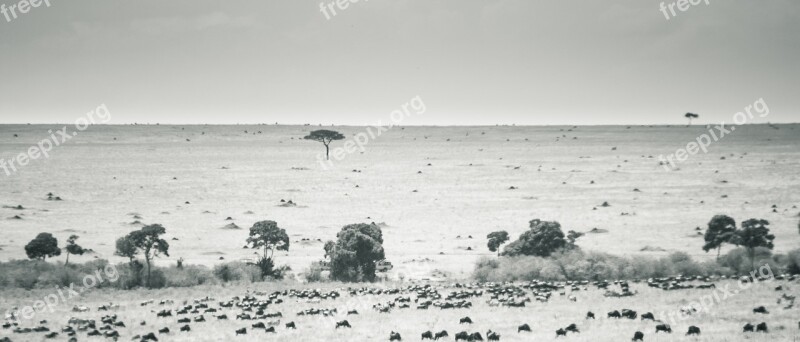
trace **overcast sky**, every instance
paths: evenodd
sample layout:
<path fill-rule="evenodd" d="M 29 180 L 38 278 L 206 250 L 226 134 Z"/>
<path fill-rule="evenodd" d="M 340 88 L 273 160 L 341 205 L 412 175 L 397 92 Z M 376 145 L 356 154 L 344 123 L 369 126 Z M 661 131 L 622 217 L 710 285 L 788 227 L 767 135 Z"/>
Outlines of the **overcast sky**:
<path fill-rule="evenodd" d="M 686 111 L 700 113 L 700 123 L 730 122 L 732 115 L 763 96 L 772 111 L 763 121 L 800 122 L 800 0 L 715 0 L 692 7 L 667 21 L 658 6 L 661 1 L 511 0 L 361 0 L 327 19 L 318 1 L 294 0 L 209 1 L 205 0 L 137 1 L 103 0 L 50 0 L 51 7 L 37 7 L 9 22 L 0 14 L 0 123 L 72 122 L 103 102 L 112 111 L 112 123 L 293 123 L 370 125 L 388 121 L 389 113 L 419 94 L 428 112 L 403 121 L 407 125 L 550 124 L 632 124 L 683 123 Z M 19 1 L 0 0 L 7 7 Z"/>

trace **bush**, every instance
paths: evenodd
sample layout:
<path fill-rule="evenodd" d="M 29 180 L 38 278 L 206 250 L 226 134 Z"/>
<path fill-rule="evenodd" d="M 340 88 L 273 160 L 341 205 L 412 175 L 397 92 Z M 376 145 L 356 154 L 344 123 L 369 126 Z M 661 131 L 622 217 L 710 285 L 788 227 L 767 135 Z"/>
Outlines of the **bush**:
<path fill-rule="evenodd" d="M 261 271 L 258 266 L 250 265 L 240 262 L 231 262 L 217 265 L 214 268 L 213 273 L 216 278 L 223 283 L 232 282 L 240 282 L 251 283 L 260 281 L 262 279 L 261 275 Z"/>
<path fill-rule="evenodd" d="M 791 274 L 800 274 L 800 249 L 794 249 L 787 254 L 786 259 L 786 271 Z"/>
<path fill-rule="evenodd" d="M 327 277 L 323 276 L 324 268 L 318 263 L 316 262 L 311 264 L 308 271 L 303 274 L 304 277 L 307 282 L 321 282 L 327 280 Z"/>

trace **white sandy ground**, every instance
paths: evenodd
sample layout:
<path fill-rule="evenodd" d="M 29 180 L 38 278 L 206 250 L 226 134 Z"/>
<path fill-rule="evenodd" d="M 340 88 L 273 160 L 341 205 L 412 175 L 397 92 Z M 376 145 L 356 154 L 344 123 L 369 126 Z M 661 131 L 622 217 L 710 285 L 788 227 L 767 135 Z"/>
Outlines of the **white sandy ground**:
<path fill-rule="evenodd" d="M 714 257 L 701 251 L 702 239 L 693 228 L 704 227 L 714 214 L 729 214 L 739 222 L 753 217 L 770 220 L 778 253 L 800 246 L 798 227 L 800 199 L 800 125 L 744 126 L 709 147 L 709 153 L 692 156 L 675 171 L 664 171 L 656 157 L 674 152 L 707 131 L 704 126 L 496 127 L 395 127 L 369 143 L 363 153 L 350 154 L 330 170 L 323 170 L 316 159 L 323 145 L 299 139 L 318 126 L 150 126 L 93 126 L 50 152 L 50 158 L 33 161 L 8 178 L 0 172 L 0 206 L 25 206 L 25 211 L 0 207 L 0 260 L 25 258 L 23 246 L 39 232 L 53 232 L 62 244 L 73 232 L 81 236 L 80 243 L 97 254 L 73 259 L 79 261 L 95 257 L 112 259 L 114 240 L 134 229 L 132 213 L 138 213 L 144 223 L 162 223 L 167 229 L 171 256 L 159 262 L 172 265 L 181 256 L 187 263 L 213 265 L 222 256 L 227 261 L 252 257 L 252 250 L 242 249 L 249 227 L 258 220 L 274 220 L 289 232 L 293 243 L 289 252 L 278 255 L 277 262 L 301 271 L 312 261 L 323 258 L 322 241 L 332 239 L 343 225 L 360 222 L 385 222 L 384 233 L 387 257 L 396 265 L 393 275 L 403 273 L 410 278 L 428 276 L 431 270 L 440 269 L 455 277 L 468 276 L 477 257 L 488 254 L 485 237 L 492 230 L 507 229 L 514 239 L 527 228 L 530 219 L 557 220 L 565 230 L 588 231 L 594 227 L 608 230 L 607 234 L 588 234 L 579 240 L 581 248 L 625 255 L 660 255 L 672 251 L 684 251 L 701 258 Z M 8 159 L 48 136 L 47 129 L 60 129 L 63 125 L 0 125 L 0 158 Z M 349 137 L 365 130 L 361 127 L 334 127 Z M 279 207 L 280 199 L 293 200 L 298 207 Z M 666 252 L 640 252 L 646 246 L 663 248 Z M 238 230 L 219 229 L 232 222 L 244 229 Z M 65 200 L 46 201 L 48 191 Z M 433 259 L 422 268 L 414 260 Z M 5 219 L 20 214 L 23 220 Z M 611 207 L 599 207 L 606 200 Z"/>

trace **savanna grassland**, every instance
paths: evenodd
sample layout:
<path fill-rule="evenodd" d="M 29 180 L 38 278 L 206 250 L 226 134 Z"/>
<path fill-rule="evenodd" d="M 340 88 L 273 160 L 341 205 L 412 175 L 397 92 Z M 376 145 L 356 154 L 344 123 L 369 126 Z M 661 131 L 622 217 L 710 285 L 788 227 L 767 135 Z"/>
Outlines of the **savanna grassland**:
<path fill-rule="evenodd" d="M 478 256 L 489 255 L 484 238 L 489 231 L 504 229 L 515 239 L 534 218 L 559 221 L 564 229 L 585 232 L 595 228 L 608 233 L 588 234 L 578 241 L 580 248 L 627 255 L 659 255 L 682 250 L 702 259 L 712 257 L 701 250 L 702 239 L 693 228 L 705 225 L 714 214 L 727 214 L 739 221 L 759 217 L 770 221 L 777 252 L 784 252 L 800 244 L 797 225 L 800 201 L 800 125 L 745 125 L 679 165 L 680 171 L 665 171 L 657 157 L 674 152 L 707 131 L 704 126 L 472 127 L 394 127 L 366 144 L 364 152 L 350 154 L 326 171 L 316 159 L 325 151 L 321 144 L 300 139 L 317 126 L 170 126 L 93 126 L 52 150 L 49 158 L 33 161 L 9 177 L 2 175 L 0 260 L 25 258 L 23 246 L 39 232 L 51 232 L 63 243 L 70 234 L 81 235 L 80 244 L 96 253 L 76 258 L 77 263 L 94 257 L 122 261 L 113 256 L 114 240 L 145 224 L 159 223 L 166 226 L 171 258 L 159 259 L 160 264 L 172 264 L 181 256 L 190 264 L 206 264 L 253 257 L 253 251 L 242 248 L 250 226 L 258 220 L 275 220 L 292 238 L 291 251 L 277 255 L 277 264 L 288 264 L 298 272 L 323 256 L 322 242 L 333 238 L 343 225 L 360 222 L 382 223 L 386 255 L 395 265 L 393 276 L 402 273 L 408 278 L 428 277 L 431 270 L 441 270 L 457 279 L 469 275 Z M 63 125 L 0 125 L 0 158 L 12 158 Z M 348 137 L 364 131 L 365 127 L 333 127 Z M 281 206 L 281 199 L 298 204 L 292 207 Z M 48 192 L 64 201 L 47 201 Z M 243 229 L 221 229 L 232 223 Z"/>

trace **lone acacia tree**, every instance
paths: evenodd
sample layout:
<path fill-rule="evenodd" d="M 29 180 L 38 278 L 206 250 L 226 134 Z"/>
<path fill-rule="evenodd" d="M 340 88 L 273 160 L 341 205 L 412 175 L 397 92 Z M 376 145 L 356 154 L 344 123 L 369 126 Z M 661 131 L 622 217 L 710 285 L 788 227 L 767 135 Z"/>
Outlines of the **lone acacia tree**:
<path fill-rule="evenodd" d="M 713 249 L 717 249 L 717 254 L 716 258 L 719 259 L 721 247 L 725 243 L 732 243 L 736 237 L 736 223 L 734 219 L 726 215 L 715 215 L 708 224 L 708 228 L 706 231 L 704 236 L 705 244 L 702 248 L 706 253 Z"/>
<path fill-rule="evenodd" d="M 689 122 L 690 123 L 686 126 L 690 126 L 693 119 L 699 118 L 699 115 L 694 113 L 688 113 L 688 111 L 685 115 L 685 118 L 687 118 Z"/>
<path fill-rule="evenodd" d="M 78 255 L 82 255 L 87 251 L 83 247 L 77 244 L 76 240 L 80 237 L 76 235 L 72 235 L 68 238 L 66 247 L 67 255 L 65 265 L 66 267 L 69 262 L 69 258 L 70 254 Z"/>
<path fill-rule="evenodd" d="M 166 233 L 166 229 L 161 224 L 152 224 L 144 227 L 137 231 L 133 231 L 124 238 L 128 240 L 125 244 L 130 244 L 136 252 L 132 256 L 141 251 L 145 259 L 147 267 L 147 277 L 146 284 L 148 288 L 151 286 L 151 263 L 152 259 L 163 254 L 168 257 L 169 245 L 166 240 L 160 238 L 160 236 Z M 132 258 L 131 254 L 129 253 L 128 257 Z"/>
<path fill-rule="evenodd" d="M 326 150 L 326 160 L 329 160 L 329 146 L 332 141 L 338 140 L 342 140 L 346 137 L 340 133 L 335 131 L 329 130 L 317 130 L 310 132 L 310 134 L 302 138 L 306 140 L 311 140 L 321 142 L 325 146 Z"/>
<path fill-rule="evenodd" d="M 487 246 L 491 252 L 498 252 L 498 257 L 500 254 L 499 247 L 503 244 L 509 240 L 509 234 L 505 231 L 496 231 L 487 235 L 488 241 Z"/>
<path fill-rule="evenodd" d="M 252 249 L 263 249 L 263 254 L 262 259 L 257 264 L 261 268 L 262 276 L 267 276 L 272 275 L 274 263 L 273 258 L 275 250 L 289 251 L 290 241 L 285 229 L 280 229 L 275 221 L 267 220 L 258 222 L 251 227 L 247 243 Z"/>
<path fill-rule="evenodd" d="M 521 255 L 530 255 L 543 257 L 547 257 L 555 252 L 563 249 L 569 245 L 559 223 L 555 221 L 543 221 L 539 219 L 534 219 L 529 222 L 530 229 L 519 236 L 519 239 L 507 245 L 503 250 L 502 255 L 514 256 Z"/>
<path fill-rule="evenodd" d="M 60 256 L 61 250 L 58 246 L 58 240 L 49 233 L 39 233 L 37 237 L 28 243 L 25 247 L 26 254 L 31 259 L 44 260 L 48 257 Z"/>

